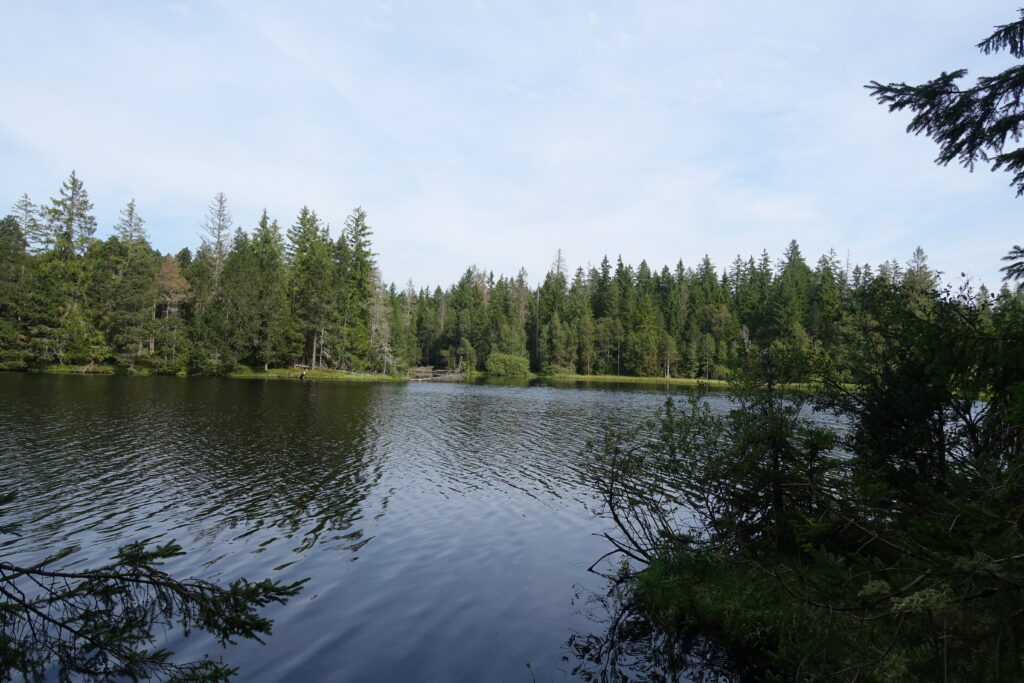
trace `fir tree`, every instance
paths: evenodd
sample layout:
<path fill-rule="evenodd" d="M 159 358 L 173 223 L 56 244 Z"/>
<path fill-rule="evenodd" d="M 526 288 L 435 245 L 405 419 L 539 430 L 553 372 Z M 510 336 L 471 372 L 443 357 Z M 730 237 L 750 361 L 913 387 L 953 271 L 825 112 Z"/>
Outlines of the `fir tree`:
<path fill-rule="evenodd" d="M 374 290 L 375 255 L 371 248 L 370 238 L 372 231 L 366 222 L 366 212 L 359 206 L 346 218 L 342 235 L 347 251 L 347 260 L 342 276 L 342 319 L 345 326 L 346 352 L 342 362 L 352 367 L 360 367 L 370 361 L 370 303 Z"/>
<path fill-rule="evenodd" d="M 265 371 L 271 364 L 283 356 L 288 312 L 287 285 L 287 274 L 285 260 L 285 250 L 280 228 L 276 220 L 270 221 L 265 209 L 250 242 L 253 251 L 256 300 L 257 329 L 255 345 L 255 360 L 263 365 Z"/>
<path fill-rule="evenodd" d="M 332 251 L 326 230 L 315 213 L 305 206 L 301 209 L 295 224 L 289 230 L 289 296 L 296 327 L 303 339 L 301 356 L 305 364 L 314 369 L 328 364 L 330 360 L 325 353 L 325 347 L 328 343 L 327 329 L 333 317 L 329 286 L 334 278 L 335 265 L 330 257 Z"/>
<path fill-rule="evenodd" d="M 45 211 L 47 226 L 50 236 L 56 243 L 59 249 L 68 250 L 79 256 L 83 255 L 91 242 L 96 229 L 96 221 L 91 213 L 93 206 L 81 180 L 77 177 L 76 172 L 72 171 L 67 181 L 63 183 L 58 197 L 51 199 L 51 204 Z"/>
<path fill-rule="evenodd" d="M 32 202 L 28 194 L 23 194 L 12 209 L 11 215 L 17 224 L 30 253 L 37 254 L 47 249 L 54 242 L 53 237 L 43 222 L 45 218 L 41 209 Z"/>
<path fill-rule="evenodd" d="M 232 219 L 229 212 L 225 195 L 221 192 L 215 195 L 208 207 L 207 215 L 202 226 L 203 231 L 201 236 L 204 256 L 209 260 L 212 278 L 211 290 L 214 295 L 219 289 L 225 261 L 228 253 L 232 227 Z"/>

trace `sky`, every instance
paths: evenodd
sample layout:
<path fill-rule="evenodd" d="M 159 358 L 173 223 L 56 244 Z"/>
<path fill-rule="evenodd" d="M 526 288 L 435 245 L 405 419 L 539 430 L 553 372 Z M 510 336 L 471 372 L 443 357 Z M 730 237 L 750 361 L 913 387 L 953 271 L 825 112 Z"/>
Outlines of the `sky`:
<path fill-rule="evenodd" d="M 628 264 L 695 266 L 706 253 L 720 269 L 765 249 L 776 259 L 794 238 L 811 265 L 830 248 L 850 264 L 908 260 L 919 245 L 946 280 L 998 285 L 1001 256 L 1024 236 L 1009 174 L 934 165 L 937 148 L 930 139 L 906 134 L 910 113 L 888 113 L 862 87 L 871 80 L 919 83 L 956 68 L 969 68 L 970 79 L 1008 67 L 1011 57 L 980 55 L 974 46 L 993 29 L 1018 18 L 1014 3 L 951 1 L 608 2 L 573 0 L 462 2 L 58 1 L 0 1 L 0 212 L 24 194 L 46 203 L 74 168 L 95 205 L 99 236 L 108 236 L 121 208 L 133 197 L 156 249 L 166 252 L 197 246 L 206 209 L 213 195 L 224 191 L 236 224 L 251 231 L 264 208 L 286 228 L 305 204 L 330 224 L 334 236 L 356 205 L 366 210 L 384 281 L 448 287 L 472 264 L 500 275 L 526 268 L 531 282 L 539 282 L 561 248 L 571 269 L 620 256 Z"/>

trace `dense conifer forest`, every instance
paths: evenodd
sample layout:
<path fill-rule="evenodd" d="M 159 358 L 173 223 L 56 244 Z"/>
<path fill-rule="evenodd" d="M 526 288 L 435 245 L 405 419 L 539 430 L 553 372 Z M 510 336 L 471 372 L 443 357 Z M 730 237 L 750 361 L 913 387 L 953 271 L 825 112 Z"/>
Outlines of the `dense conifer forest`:
<path fill-rule="evenodd" d="M 386 284 L 376 264 L 367 214 L 356 207 L 336 235 L 306 206 L 286 229 L 264 212 L 251 231 L 234 224 L 225 195 L 215 195 L 204 220 L 202 246 L 164 255 L 151 246 L 134 200 L 127 203 L 109 238 L 100 239 L 85 186 L 73 171 L 54 198 L 38 205 L 24 194 L 0 224 L 0 368 L 105 367 L 125 372 L 199 374 L 292 367 L 401 376 L 416 365 L 496 375 L 619 375 L 729 380 L 727 401 L 713 406 L 700 391 L 666 399 L 660 417 L 587 444 L 578 476 L 597 496 L 610 550 L 588 567 L 611 580 L 605 597 L 621 602 L 605 634 L 574 634 L 567 643 L 600 680 L 636 678 L 614 671 L 651 655 L 650 677 L 698 662 L 701 678 L 777 680 L 1024 681 L 1024 247 L 1015 244 L 1004 258 L 1006 283 L 997 293 L 967 282 L 947 286 L 922 251 L 874 266 L 850 263 L 832 251 L 810 262 L 793 240 L 776 259 L 766 251 L 721 266 L 708 259 L 657 267 L 610 259 L 570 271 L 560 250 L 542 279 L 494 274 L 471 265 L 448 289 Z M 872 82 L 866 86 L 880 103 L 915 114 L 907 128 L 939 143 L 938 163 L 1010 171 L 1018 196 L 1024 194 L 1024 148 L 1006 149 L 1024 136 L 1024 69 L 1019 65 L 961 88 L 966 69 L 949 71 L 921 85 Z M 33 613 L 61 626 L 32 602 L 7 591 L 26 635 L 0 661 L 7 669 L 42 676 L 57 659 L 63 673 L 99 661 L 96 677 L 148 675 L 154 666 L 123 645 L 144 642 L 157 620 L 101 621 L 85 648 L 63 646 L 33 622 Z M 133 595 L 140 568 L 181 552 L 172 542 L 151 552 L 130 545 L 99 575 L 47 575 L 88 581 L 47 598 L 47 609 L 72 597 L 99 595 L 108 606 Z M 188 624 L 195 609 L 180 586 L 193 587 L 205 610 L 211 593 L 261 606 L 293 596 L 301 584 L 235 584 L 229 589 L 166 581 L 183 600 L 163 608 L 166 621 L 178 610 Z M 243 607 L 197 623 L 221 637 L 265 633 L 270 623 Z M 977 48 L 1024 59 L 1024 8 L 1017 21 L 997 27 Z M 217 680 L 233 672 L 213 667 L 196 672 Z M 39 571 L 7 564 L 8 577 Z"/>
<path fill-rule="evenodd" d="M 699 395 L 679 404 L 667 400 L 661 419 L 595 445 L 590 478 L 604 500 L 603 514 L 615 526 L 610 554 L 627 557 L 638 570 L 620 564 L 616 582 L 630 581 L 629 596 L 642 611 L 673 632 L 668 651 L 682 643 L 689 628 L 721 638 L 752 661 L 742 680 L 1024 681 L 1024 317 L 1019 294 L 1024 274 L 1024 249 L 1017 243 L 1003 259 L 1005 279 L 1018 287 L 994 295 L 966 284 L 940 290 L 919 252 L 902 271 L 891 265 L 827 285 L 828 258 L 813 271 L 799 265 L 793 244 L 752 310 L 739 303 L 746 283 L 739 278 L 727 308 L 741 326 L 758 307 L 766 314 L 749 330 L 761 347 L 747 349 L 731 368 L 730 409 L 716 413 Z M 1024 149 L 1006 147 L 1020 142 L 1024 117 L 1024 70 L 1018 65 L 962 86 L 966 70 L 947 71 L 922 85 L 872 82 L 867 87 L 880 103 L 914 112 L 908 131 L 925 134 L 939 144 L 938 164 L 986 165 L 1012 173 L 1018 196 L 1024 193 Z M 1003 51 L 1024 60 L 1024 9 L 1015 22 L 1001 26 L 976 46 L 985 54 Z M 814 393 L 793 381 L 813 377 Z"/>
<path fill-rule="evenodd" d="M 742 348 L 783 346 L 836 358 L 843 354 L 843 332 L 862 315 L 859 294 L 878 286 L 904 287 L 923 299 L 932 298 L 939 279 L 920 248 L 905 262 L 851 265 L 830 251 L 811 265 L 794 240 L 776 261 L 765 251 L 720 268 L 707 259 L 654 269 L 645 261 L 635 266 L 605 258 L 597 265 L 570 271 L 560 250 L 539 286 L 531 286 L 526 271 L 500 277 L 471 265 L 448 289 L 389 285 L 380 280 L 365 211 L 356 207 L 335 237 L 315 212 L 305 206 L 287 229 L 264 213 L 250 232 L 234 224 L 225 195 L 216 194 L 202 223 L 201 247 L 164 255 L 152 248 L 137 206 L 129 201 L 107 240 L 96 238 L 97 225 L 84 182 L 73 172 L 50 202 L 37 205 L 24 194 L 0 224 L 0 368 L 11 369 L 57 365 L 102 365 L 135 372 L 218 374 L 239 368 L 304 367 L 395 374 L 421 364 L 449 370 L 490 370 L 492 374 L 541 373 L 727 378 Z M 1007 287 L 994 296 L 981 287 L 973 301 L 993 314 L 1019 300 Z"/>

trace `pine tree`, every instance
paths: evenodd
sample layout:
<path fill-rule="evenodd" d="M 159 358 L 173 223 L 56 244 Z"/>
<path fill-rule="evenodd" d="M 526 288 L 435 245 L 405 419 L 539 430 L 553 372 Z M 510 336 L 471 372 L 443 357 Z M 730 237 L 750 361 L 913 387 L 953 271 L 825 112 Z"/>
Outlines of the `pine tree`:
<path fill-rule="evenodd" d="M 27 193 L 22 195 L 12 209 L 11 215 L 17 224 L 30 253 L 37 254 L 47 249 L 53 242 L 53 237 L 44 224 L 44 215 L 40 208 L 33 203 Z"/>
<path fill-rule="evenodd" d="M 342 235 L 347 251 L 347 260 L 343 273 L 341 309 L 346 338 L 346 352 L 341 361 L 351 367 L 359 368 L 370 361 L 370 303 L 374 293 L 374 283 L 373 274 L 376 266 L 370 240 L 373 231 L 366 223 L 366 212 L 359 206 L 346 218 Z"/>
<path fill-rule="evenodd" d="M 96 228 L 96 221 L 90 212 L 94 209 L 83 184 L 78 178 L 75 171 L 72 171 L 67 181 L 63 183 L 58 197 L 51 199 L 51 205 L 45 211 L 47 226 L 50 236 L 57 244 L 58 248 L 70 251 L 79 256 L 83 255 L 92 241 Z"/>
<path fill-rule="evenodd" d="M 24 347 L 21 337 L 25 308 L 28 303 L 28 278 L 27 269 L 30 263 L 27 251 L 27 244 L 16 217 L 11 214 L 0 221 L 0 369 L 12 369 L 24 367 Z"/>
<path fill-rule="evenodd" d="M 39 305 L 34 306 L 29 332 L 31 353 L 39 362 L 88 363 L 103 360 L 109 352 L 95 319 L 96 312 L 89 297 L 95 288 L 93 272 L 98 260 L 85 254 L 93 244 L 96 222 L 91 213 L 92 205 L 82 182 L 73 171 L 45 212 L 47 230 L 53 237 L 54 248 L 38 256 L 31 293 Z"/>
<path fill-rule="evenodd" d="M 128 203 L 125 208 L 121 210 L 119 219 L 114 227 L 115 233 L 123 243 L 128 244 L 148 241 L 148 235 L 143 227 L 144 221 L 137 213 L 135 200 L 131 199 Z"/>
<path fill-rule="evenodd" d="M 811 272 L 805 261 L 795 240 L 792 239 L 779 265 L 779 276 L 773 284 L 769 301 L 772 332 L 776 338 L 797 334 L 806 329 L 808 312 L 808 300 Z"/>
<path fill-rule="evenodd" d="M 562 249 L 557 249 L 551 265 L 551 272 L 562 276 L 563 278 L 567 278 L 568 268 L 565 256 Z"/>
<path fill-rule="evenodd" d="M 918 245 L 914 251 L 911 258 L 906 264 L 906 269 L 903 273 L 902 282 L 908 289 L 922 293 L 929 293 L 937 286 L 939 273 L 932 270 L 928 264 L 927 257 L 923 249 Z"/>
<path fill-rule="evenodd" d="M 231 249 L 224 262 L 219 293 L 205 312 L 205 324 L 213 334 L 212 343 L 220 358 L 221 370 L 231 370 L 241 362 L 258 362 L 258 351 L 262 335 L 261 315 L 262 311 L 260 270 L 255 248 L 249 236 L 240 227 L 235 234 Z"/>
<path fill-rule="evenodd" d="M 957 82 L 968 74 L 966 68 L 942 73 L 937 78 L 915 86 L 903 82 L 883 84 L 872 80 L 866 87 L 880 104 L 887 104 L 890 112 L 908 109 L 915 113 L 906 131 L 916 134 L 924 133 L 940 145 L 935 163 L 945 166 L 954 160 L 972 172 L 978 163 L 990 165 L 993 171 L 1004 170 L 1013 174 L 1011 185 L 1016 187 L 1018 197 L 1024 195 L 1024 148 L 1006 149 L 1008 143 L 1019 144 L 1024 132 L 1024 68 L 1017 64 L 993 76 L 981 76 L 972 87 L 961 88 Z M 995 27 L 995 31 L 975 46 L 986 56 L 1004 51 L 1018 60 L 1024 59 L 1024 9 L 1018 9 L 1020 20 Z M 1015 244 L 1003 260 L 1009 262 L 1002 270 L 1006 280 L 1024 280 L 1024 248 Z"/>
<path fill-rule="evenodd" d="M 567 303 L 567 322 L 571 327 L 572 335 L 576 345 L 573 361 L 577 373 L 584 374 L 593 374 L 596 355 L 594 322 L 591 307 L 593 285 L 584 273 L 583 268 L 578 268 L 569 291 Z"/>
<path fill-rule="evenodd" d="M 961 88 L 957 82 L 968 74 L 966 69 L 958 69 L 916 86 L 892 82 L 884 85 L 874 80 L 866 86 L 879 103 L 889 105 L 889 111 L 911 110 L 915 115 L 906 131 L 916 134 L 924 133 L 939 144 L 940 151 L 935 163 L 947 165 L 954 160 L 972 171 L 978 163 L 990 163 L 993 171 L 1002 169 L 1014 174 L 1011 184 L 1016 186 L 1018 196 L 1024 195 L 1024 148 L 1006 150 L 1007 142 L 1019 142 L 1024 132 L 1024 70 L 1017 64 L 996 75 L 980 77 L 973 87 Z M 986 55 L 1006 51 L 1017 60 L 1024 59 L 1024 9 L 1020 9 L 1021 20 L 996 27 L 995 32 L 976 46 Z"/>
<path fill-rule="evenodd" d="M 595 319 L 597 319 L 608 316 L 612 310 L 611 291 L 612 286 L 611 275 L 611 265 L 606 255 L 601 260 L 599 274 L 593 290 L 593 301 L 592 305 Z"/>
<path fill-rule="evenodd" d="M 94 243 L 86 258 L 91 264 L 88 270 L 88 311 L 103 334 L 112 359 L 121 367 L 134 368 L 138 360 L 149 352 L 158 283 L 159 257 L 145 241 L 126 244 L 116 236 L 111 236 L 107 241 Z"/>
<path fill-rule="evenodd" d="M 125 208 L 121 210 L 118 222 L 114 226 L 115 234 L 127 250 L 129 265 L 136 250 L 142 247 L 148 248 L 148 236 L 143 226 L 145 221 L 138 215 L 134 199 L 130 199 Z"/>
<path fill-rule="evenodd" d="M 387 374 L 393 373 L 397 368 L 397 362 L 390 321 L 389 294 L 380 279 L 379 271 L 375 268 L 372 272 L 372 296 L 369 302 L 369 339 L 370 355 L 367 363 L 371 369 Z"/>
<path fill-rule="evenodd" d="M 227 257 L 232 228 L 232 219 L 228 210 L 226 196 L 220 191 L 211 201 L 208 207 L 207 215 L 202 226 L 203 232 L 201 236 L 204 253 L 210 264 L 212 278 L 211 293 L 215 296 L 219 289 L 225 261 Z"/>
<path fill-rule="evenodd" d="M 816 268 L 811 277 L 810 305 L 808 319 L 808 330 L 811 335 L 829 345 L 836 341 L 842 316 L 843 296 L 843 286 L 840 279 L 839 266 L 834 250 L 819 259 Z"/>
<path fill-rule="evenodd" d="M 396 293 L 392 284 L 392 291 L 389 295 L 391 312 L 390 325 L 392 334 L 395 360 L 397 369 L 403 370 L 418 363 L 419 359 L 419 349 L 417 339 L 417 295 L 411 278 L 403 291 Z"/>
<path fill-rule="evenodd" d="M 305 364 L 314 369 L 329 364 L 329 357 L 324 353 L 327 342 L 327 329 L 334 315 L 329 286 L 334 280 L 335 265 L 331 259 L 332 249 L 327 233 L 315 213 L 305 206 L 300 211 L 296 223 L 288 230 L 289 242 L 288 254 L 289 262 L 289 300 L 296 327 L 303 340 L 301 355 Z"/>
<path fill-rule="evenodd" d="M 626 348 L 626 366 L 631 374 L 643 376 L 658 376 L 661 365 L 660 347 L 662 343 L 662 329 L 652 295 L 647 291 L 639 291 L 635 316 L 627 337 Z M 645 270 L 645 265 L 641 270 Z"/>
<path fill-rule="evenodd" d="M 287 286 L 287 274 L 285 262 L 285 250 L 280 228 L 276 220 L 270 221 L 265 209 L 251 240 L 255 270 L 257 299 L 256 303 L 258 326 L 255 348 L 256 360 L 263 364 L 265 370 L 282 355 L 288 315 Z"/>
<path fill-rule="evenodd" d="M 181 367 L 181 359 L 187 346 L 187 340 L 184 320 L 180 314 L 182 307 L 189 297 L 189 283 L 181 273 L 181 261 L 173 256 L 167 255 L 161 261 L 157 277 L 157 294 L 155 310 L 155 319 L 149 349 L 151 354 L 155 353 L 159 356 L 161 365 L 158 369 L 177 372 Z"/>

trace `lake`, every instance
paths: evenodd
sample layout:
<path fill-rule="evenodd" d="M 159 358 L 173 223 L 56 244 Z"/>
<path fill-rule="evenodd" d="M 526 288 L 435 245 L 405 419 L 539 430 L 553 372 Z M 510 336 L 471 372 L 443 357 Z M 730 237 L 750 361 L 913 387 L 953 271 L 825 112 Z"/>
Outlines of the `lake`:
<path fill-rule="evenodd" d="M 178 540 L 188 554 L 165 565 L 170 574 L 226 581 L 236 578 L 310 579 L 298 597 L 265 613 L 276 621 L 266 646 L 245 640 L 223 652 L 205 637 L 173 638 L 167 645 L 182 657 L 195 658 L 208 651 L 240 669 L 239 680 L 422 681 L 552 681 L 609 677 L 600 665 L 581 660 L 579 642 L 600 639 L 610 615 L 596 598 L 607 592 L 607 582 L 586 569 L 610 547 L 597 533 L 609 527 L 592 513 L 597 501 L 581 479 L 584 444 L 607 428 L 627 428 L 655 415 L 666 393 L 648 389 L 579 389 L 428 383 L 313 383 L 160 377 L 76 376 L 0 373 L 0 491 L 17 490 L 3 522 L 19 521 L 21 537 L 0 537 L 4 559 L 25 564 L 70 547 L 60 566 L 84 568 L 107 562 L 119 545 L 136 540 Z M 636 664 L 635 678 L 650 676 L 651 662 Z M 723 396 L 710 397 L 715 406 L 726 406 Z"/>

